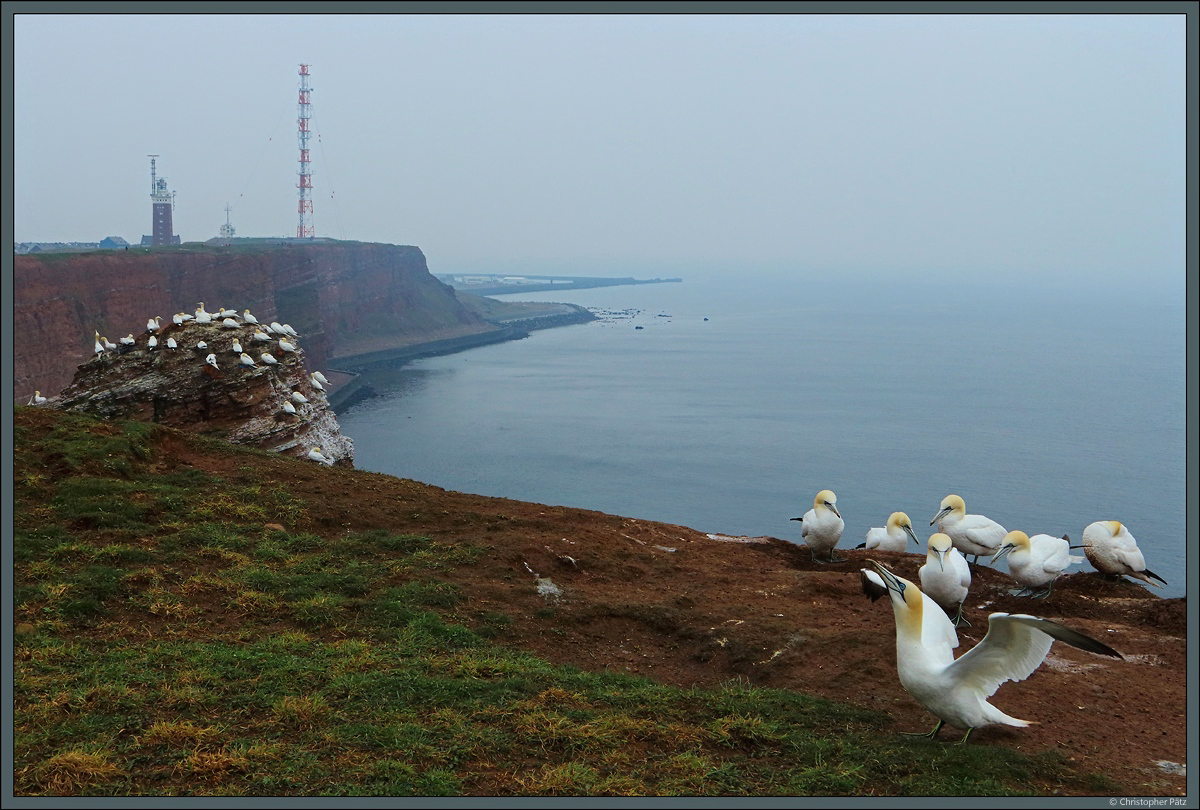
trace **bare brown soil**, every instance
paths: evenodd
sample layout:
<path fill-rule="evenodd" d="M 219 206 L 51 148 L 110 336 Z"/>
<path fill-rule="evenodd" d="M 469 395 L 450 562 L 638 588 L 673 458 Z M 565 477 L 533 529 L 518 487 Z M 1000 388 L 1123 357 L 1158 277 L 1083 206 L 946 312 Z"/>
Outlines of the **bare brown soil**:
<path fill-rule="evenodd" d="M 775 538 L 727 538 L 680 526 L 630 519 L 591 511 L 461 494 L 391 476 L 261 456 L 200 454 L 174 433 L 168 440 L 169 466 L 189 465 L 234 478 L 247 463 L 288 483 L 289 489 L 308 504 L 308 525 L 288 528 L 329 535 L 380 528 L 488 548 L 480 561 L 451 575 L 468 596 L 467 614 L 504 613 L 513 620 L 497 642 L 582 669 L 629 672 L 681 686 L 714 685 L 738 676 L 758 685 L 795 690 L 879 710 L 893 717 L 893 731 L 927 731 L 936 720 L 906 694 L 896 678 L 893 614 L 885 599 L 873 604 L 861 591 L 859 571 L 869 557 L 865 550 L 838 549 L 849 561 L 837 564 L 812 563 L 807 548 Z M 1028 753 L 1057 748 L 1079 771 L 1105 774 L 1126 795 L 1185 795 L 1185 777 L 1160 763 L 1186 763 L 1186 600 L 1161 598 L 1138 584 L 1105 580 L 1090 570 L 1062 577 L 1047 600 L 1011 597 L 1007 573 L 977 567 L 964 613 L 973 626 L 960 629 L 960 654 L 983 637 L 990 611 L 1023 612 L 1052 618 L 1108 643 L 1125 657 L 1111 660 L 1056 643 L 1042 666 L 1027 681 L 1003 684 L 991 701 L 1010 715 L 1038 722 L 1029 728 L 988 727 L 975 731 L 969 744 L 1004 746 Z M 924 555 L 874 552 L 873 557 L 914 581 Z M 958 738 L 962 731 L 942 729 L 945 745 Z M 562 594 L 547 593 L 547 578 Z"/>

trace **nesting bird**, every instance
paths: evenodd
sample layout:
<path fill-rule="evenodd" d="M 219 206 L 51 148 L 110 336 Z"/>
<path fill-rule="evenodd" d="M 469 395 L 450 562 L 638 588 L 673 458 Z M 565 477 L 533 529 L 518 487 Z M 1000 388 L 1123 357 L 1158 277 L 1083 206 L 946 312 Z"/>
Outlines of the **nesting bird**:
<path fill-rule="evenodd" d="M 166 344 L 169 348 L 173 350 L 177 348 L 177 343 L 173 337 L 169 337 L 166 342 Z"/>
<path fill-rule="evenodd" d="M 296 346 L 282 338 L 280 338 L 278 342 L 280 349 L 286 352 L 292 353 L 296 352 Z"/>
<path fill-rule="evenodd" d="M 297 404 L 307 404 L 309 401 L 303 394 L 295 390 L 291 395 L 291 400 Z"/>
<path fill-rule="evenodd" d="M 232 343 L 231 350 L 235 353 L 240 354 L 244 351 L 239 341 L 235 338 Z"/>
<path fill-rule="evenodd" d="M 964 556 L 953 547 L 951 539 L 943 533 L 935 533 L 928 538 L 926 563 L 918 571 L 922 591 L 946 611 L 956 610 L 953 621 L 955 627 L 965 624 L 971 624 L 962 617 L 962 605 L 967 595 L 971 580 L 970 569 Z"/>
<path fill-rule="evenodd" d="M 322 453 L 319 446 L 314 446 L 307 454 L 308 458 L 323 464 L 331 466 L 334 462 Z"/>
<path fill-rule="evenodd" d="M 206 341 L 199 341 L 196 345 L 196 349 L 202 351 L 208 349 Z"/>
<path fill-rule="evenodd" d="M 30 405 L 39 405 L 44 404 L 47 400 L 47 398 L 41 395 L 39 390 L 35 390 L 34 395 L 30 399 L 27 404 Z"/>
<path fill-rule="evenodd" d="M 135 340 L 131 332 L 130 334 L 125 337 L 119 338 L 119 343 L 125 346 L 131 346 L 135 344 Z"/>
<path fill-rule="evenodd" d="M 950 537 L 953 544 L 961 553 L 974 555 L 976 563 L 979 556 L 992 556 L 997 551 L 1005 536 L 1007 530 L 995 521 L 981 515 L 969 515 L 965 513 L 965 503 L 961 497 L 951 493 L 941 501 L 940 510 L 930 522 L 931 526 L 937 523 L 937 531 L 945 534 Z"/>
<path fill-rule="evenodd" d="M 245 353 L 240 353 L 240 364 L 247 366 L 256 366 L 254 359 Z"/>
<path fill-rule="evenodd" d="M 801 522 L 801 536 L 809 548 L 813 561 L 818 561 L 816 555 L 818 551 L 828 555 L 826 562 L 841 562 L 845 560 L 835 558 L 833 551 L 839 540 L 845 524 L 836 507 L 836 496 L 831 490 L 821 490 L 814 498 L 813 507 L 801 517 L 790 518 Z"/>
<path fill-rule="evenodd" d="M 328 380 L 319 370 L 313 372 L 311 376 L 312 376 L 319 380 L 323 384 L 329 384 Z"/>
<path fill-rule="evenodd" d="M 245 309 L 242 316 L 244 322 L 247 323 L 257 325 L 259 322 L 256 317 L 252 315 L 248 309 Z"/>
<path fill-rule="evenodd" d="M 101 342 L 101 338 L 97 330 L 95 333 L 95 338 L 94 351 L 97 356 L 101 356 L 106 350 L 105 345 Z"/>
<path fill-rule="evenodd" d="M 1020 531 L 1012 531 L 1007 533 L 1002 544 L 993 557 L 991 562 L 1007 557 L 1010 573 L 1022 588 L 1011 592 L 1015 595 L 1044 598 L 1050 595 L 1053 581 L 1074 563 L 1083 562 L 1084 558 L 1069 554 L 1069 540 L 1066 535 L 1060 538 L 1044 534 L 1038 534 L 1031 537 Z"/>
<path fill-rule="evenodd" d="M 109 351 L 117 349 L 117 345 L 108 340 L 106 336 L 102 336 L 101 340 L 105 349 Z"/>
<path fill-rule="evenodd" d="M 263 352 L 260 356 L 261 361 L 268 365 L 276 365 L 279 363 L 274 356 L 267 352 Z"/>
<path fill-rule="evenodd" d="M 183 313 L 177 313 L 172 316 L 173 323 L 177 326 L 182 325 L 186 320 L 190 320 L 192 316 L 189 316 Z"/>
<path fill-rule="evenodd" d="M 896 627 L 897 670 L 902 687 L 939 720 L 932 731 L 920 736 L 934 738 L 946 723 L 966 731 L 960 743 L 965 743 L 975 728 L 996 724 L 1025 727 L 1034 722 L 1011 717 L 987 701 L 1006 680 L 1021 681 L 1033 673 L 1045 658 L 1055 639 L 1084 650 L 1121 659 L 1121 655 L 1105 644 L 1055 622 L 1025 614 L 991 613 L 987 635 L 970 650 L 955 659 L 952 651 L 960 644 L 953 625 L 938 605 L 911 582 L 895 575 L 876 561 L 870 561 L 875 570 L 861 569 L 863 590 L 873 601 L 886 594 L 892 605 Z"/>
<path fill-rule="evenodd" d="M 282 325 L 277 322 L 272 321 L 267 327 L 267 331 L 272 334 L 285 335 L 287 334 L 283 329 Z"/>
<path fill-rule="evenodd" d="M 315 375 L 311 374 L 310 373 L 309 378 L 310 383 L 314 389 L 320 391 L 324 392 L 324 388 L 319 380 L 316 379 Z"/>
<path fill-rule="evenodd" d="M 225 317 L 221 323 L 222 328 L 229 329 L 236 329 L 240 328 L 240 324 L 232 317 Z"/>
<path fill-rule="evenodd" d="M 158 342 L 156 335 L 151 334 L 148 339 L 147 346 L 148 344 L 148 349 L 153 350 L 157 346 Z"/>
<path fill-rule="evenodd" d="M 858 548 L 875 549 L 892 552 L 904 552 L 907 548 L 907 542 L 911 538 L 914 543 L 920 544 L 913 531 L 911 521 L 905 512 L 893 512 L 889 517 L 884 528 L 870 528 L 866 535 L 866 542 Z"/>
<path fill-rule="evenodd" d="M 206 363 L 211 366 L 215 369 L 219 370 L 216 355 L 213 353 L 209 353 L 205 359 Z"/>
<path fill-rule="evenodd" d="M 260 330 L 256 330 L 252 337 L 253 340 L 259 342 L 266 342 L 272 340 L 270 336 L 264 332 Z"/>
<path fill-rule="evenodd" d="M 199 305 L 195 313 L 195 320 L 199 323 L 211 323 L 212 319 L 212 315 L 204 310 L 204 303 L 199 301 Z"/>
<path fill-rule="evenodd" d="M 285 334 L 294 338 L 298 338 L 298 333 L 288 324 L 282 324 L 281 329 Z"/>
<path fill-rule="evenodd" d="M 297 414 L 297 411 L 293 404 L 289 401 L 284 401 L 282 408 L 285 412 L 293 415 Z"/>
<path fill-rule="evenodd" d="M 1082 547 L 1088 560 L 1093 567 L 1107 576 L 1128 576 L 1142 581 L 1155 587 L 1162 587 L 1152 580 L 1166 584 L 1165 580 L 1146 568 L 1144 557 L 1137 544 L 1135 539 L 1123 524 L 1115 520 L 1093 522 L 1084 529 L 1082 536 Z"/>
<path fill-rule="evenodd" d="M 237 314 L 235 310 L 226 309 L 221 306 L 216 314 L 216 317 L 229 318 L 236 317 Z"/>
<path fill-rule="evenodd" d="M 146 330 L 149 333 L 154 333 L 160 329 L 160 324 L 158 323 L 161 319 L 161 316 L 155 316 L 155 317 L 147 321 Z"/>

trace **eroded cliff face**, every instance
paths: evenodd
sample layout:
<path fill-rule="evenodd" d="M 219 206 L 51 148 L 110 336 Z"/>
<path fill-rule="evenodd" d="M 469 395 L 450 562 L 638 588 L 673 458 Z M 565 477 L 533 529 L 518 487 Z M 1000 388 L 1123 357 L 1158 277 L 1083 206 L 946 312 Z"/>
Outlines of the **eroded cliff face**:
<path fill-rule="evenodd" d="M 324 370 L 337 358 L 443 338 L 492 331 L 496 328 L 458 302 L 453 290 L 429 274 L 424 255 L 418 247 L 354 242 L 258 245 L 234 244 L 230 247 L 187 245 L 182 247 L 78 254 L 22 255 L 14 256 L 14 396 L 23 403 L 36 388 L 48 396 L 69 384 L 77 367 L 91 356 L 95 330 L 115 343 L 122 335 L 142 333 L 147 319 L 159 314 L 169 323 L 174 312 L 193 312 L 201 301 L 209 312 L 220 307 L 251 310 L 261 320 L 288 323 L 304 335 L 308 370 Z"/>
<path fill-rule="evenodd" d="M 226 329 L 218 319 L 209 325 L 191 322 L 178 326 L 169 323 L 153 335 L 158 344 L 152 347 L 147 331 L 135 337 L 133 345 L 95 354 L 78 368 L 71 384 L 44 406 L 83 412 L 108 419 L 153 421 L 172 427 L 199 432 L 263 450 L 305 457 L 315 445 L 332 462 L 353 466 L 353 446 L 350 438 L 343 436 L 324 393 L 305 370 L 303 338 L 253 337 L 262 331 L 250 323 Z M 242 363 L 243 353 L 254 365 Z"/>

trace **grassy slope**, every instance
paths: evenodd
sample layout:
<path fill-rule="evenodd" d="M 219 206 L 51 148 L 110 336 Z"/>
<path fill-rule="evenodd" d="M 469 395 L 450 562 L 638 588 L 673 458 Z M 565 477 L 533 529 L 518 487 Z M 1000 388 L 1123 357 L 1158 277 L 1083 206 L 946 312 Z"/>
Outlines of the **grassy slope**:
<path fill-rule="evenodd" d="M 1043 791 L 1047 785 L 1103 790 L 1101 778 L 1081 782 L 1053 754 L 1030 760 L 1003 748 L 927 744 L 879 732 L 887 718 L 867 711 L 733 681 L 713 690 L 673 688 L 635 677 L 562 668 L 491 643 L 512 619 L 502 613 L 477 610 L 454 573 L 474 565 L 483 549 L 380 528 L 348 533 L 309 518 L 321 505 L 305 503 L 267 473 L 264 454 L 139 423 L 116 425 L 37 409 L 17 408 L 15 431 L 15 790 L 17 795 L 994 795 Z M 178 464 L 179 448 L 214 464 Z"/>

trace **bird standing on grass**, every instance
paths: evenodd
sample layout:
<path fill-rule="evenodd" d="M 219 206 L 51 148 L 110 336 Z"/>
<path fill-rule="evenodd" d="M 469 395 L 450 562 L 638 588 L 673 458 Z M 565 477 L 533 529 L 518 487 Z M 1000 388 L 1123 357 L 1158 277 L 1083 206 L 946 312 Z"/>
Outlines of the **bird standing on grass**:
<path fill-rule="evenodd" d="M 1090 564 L 1107 576 L 1129 576 L 1156 587 L 1162 587 L 1151 579 L 1166 584 L 1165 580 L 1146 568 L 1144 557 L 1134 538 L 1125 526 L 1117 520 L 1094 522 L 1085 528 L 1082 535 L 1082 547 Z"/>
<path fill-rule="evenodd" d="M 971 580 L 970 570 L 965 557 L 953 546 L 949 537 L 942 533 L 934 533 L 927 541 L 927 561 L 918 571 L 922 591 L 948 612 L 956 609 L 953 621 L 955 627 L 965 624 L 971 626 L 962 616 L 962 606 L 968 592 Z"/>
<path fill-rule="evenodd" d="M 831 490 L 822 490 L 814 497 L 813 508 L 800 517 L 790 519 L 801 521 L 801 536 L 810 550 L 810 554 L 814 562 L 841 562 L 846 560 L 835 557 L 833 552 L 845 525 L 836 507 L 836 496 Z M 827 555 L 828 560 L 817 560 L 817 551 Z"/>
<path fill-rule="evenodd" d="M 877 549 L 882 551 L 899 552 L 906 551 L 909 538 L 915 543 L 920 544 L 913 531 L 911 521 L 905 512 L 893 512 L 889 517 L 884 528 L 871 528 L 866 535 L 866 542 L 858 547 L 870 550 Z"/>
<path fill-rule="evenodd" d="M 965 503 L 961 497 L 951 493 L 941 501 L 940 510 L 930 522 L 931 526 L 937 523 L 937 531 L 945 534 L 950 537 L 953 544 L 961 553 L 973 555 L 976 563 L 979 556 L 990 556 L 995 554 L 1006 534 L 1005 528 L 995 521 L 981 515 L 969 515 L 965 513 Z"/>
<path fill-rule="evenodd" d="M 1055 622 L 1025 614 L 992 613 L 989 617 L 989 629 L 983 640 L 955 660 L 953 651 L 959 644 L 955 628 L 939 606 L 908 580 L 898 577 L 876 561 L 869 561 L 875 570 L 861 569 L 862 589 L 873 601 L 886 594 L 890 600 L 895 618 L 897 667 L 900 684 L 921 705 L 939 719 L 931 733 L 914 735 L 935 738 L 945 723 L 966 731 L 960 743 L 965 743 L 975 728 L 996 724 L 1025 727 L 1034 722 L 1011 717 L 987 701 L 1006 680 L 1020 681 L 1031 675 L 1043 661 L 1055 639 L 1083 650 L 1120 659 L 1122 655 L 1102 643 Z"/>
<path fill-rule="evenodd" d="M 993 563 L 1007 556 L 1010 574 L 1023 588 L 1010 592 L 1014 595 L 1044 598 L 1050 595 L 1053 581 L 1072 564 L 1082 562 L 1085 558 L 1069 555 L 1069 538 L 1065 535 L 1059 538 L 1044 534 L 1038 534 L 1031 537 L 1020 531 L 1011 531 L 1004 537 L 1004 542 L 992 558 Z"/>

